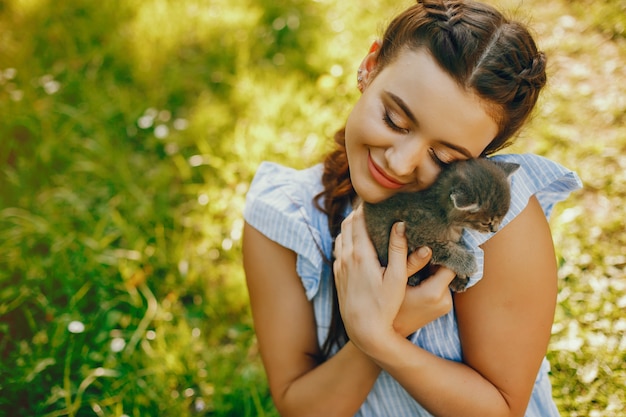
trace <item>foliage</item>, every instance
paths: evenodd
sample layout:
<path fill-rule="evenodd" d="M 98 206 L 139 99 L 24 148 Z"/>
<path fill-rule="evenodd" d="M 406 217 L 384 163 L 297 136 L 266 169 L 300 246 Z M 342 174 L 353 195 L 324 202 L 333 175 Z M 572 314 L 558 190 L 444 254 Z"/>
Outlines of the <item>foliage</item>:
<path fill-rule="evenodd" d="M 563 416 L 623 416 L 626 397 L 622 388 L 626 384 L 626 322 L 623 313 L 626 302 L 626 238 L 622 220 L 626 214 L 623 202 L 626 196 L 623 152 L 626 148 L 626 100 L 625 39 L 608 29 L 612 22 L 597 20 L 598 16 L 613 15 L 624 22 L 623 1 L 587 2 L 581 0 L 572 2 L 556 2 L 534 9 L 543 13 L 535 15 L 535 28 L 550 58 L 551 81 L 537 114 L 515 150 L 539 152 L 576 170 L 582 178 L 585 188 L 558 207 L 551 223 L 560 263 L 560 290 L 552 340 L 548 357 L 552 364 L 552 378 L 555 398 Z"/>
<path fill-rule="evenodd" d="M 123 2 L 8 0 L 0 3 L 0 139 L 0 416 L 155 416 L 160 415 L 275 416 L 256 347 L 241 267 L 240 243 L 245 192 L 258 163 L 266 158 L 301 168 L 319 160 L 356 97 L 355 68 L 388 17 L 405 5 L 387 1 L 338 2 L 305 0 L 130 0 Z M 535 0 L 522 4 L 551 58 L 552 81 L 537 113 L 513 150 L 538 152 L 579 171 L 587 188 L 557 208 L 552 223 L 560 264 L 561 288 L 550 353 L 555 397 L 564 416 L 618 416 L 625 401 L 626 322 L 621 313 L 626 305 L 626 237 L 623 231 L 626 132 L 624 2 L 558 1 L 540 4 Z M 511 10 L 520 6 L 513 1 L 501 3 Z"/>

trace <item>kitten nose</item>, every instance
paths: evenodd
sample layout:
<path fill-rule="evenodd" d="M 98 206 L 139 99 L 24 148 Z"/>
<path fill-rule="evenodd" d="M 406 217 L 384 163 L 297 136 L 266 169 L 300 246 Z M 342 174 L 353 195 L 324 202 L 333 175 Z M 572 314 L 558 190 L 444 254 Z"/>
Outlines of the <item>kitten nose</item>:
<path fill-rule="evenodd" d="M 494 233 L 498 231 L 499 227 L 499 224 L 497 223 L 491 223 L 489 228 L 490 230 L 490 232 Z"/>

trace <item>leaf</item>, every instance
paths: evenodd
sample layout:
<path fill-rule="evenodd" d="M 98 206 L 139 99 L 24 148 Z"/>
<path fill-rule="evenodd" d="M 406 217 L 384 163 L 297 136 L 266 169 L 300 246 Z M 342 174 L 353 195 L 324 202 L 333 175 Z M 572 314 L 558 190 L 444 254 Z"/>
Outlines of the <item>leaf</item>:
<path fill-rule="evenodd" d="M 37 363 L 32 371 L 23 379 L 28 383 L 32 382 L 36 376 L 42 372 L 48 367 L 56 364 L 56 360 L 53 358 L 46 358 L 41 360 Z"/>

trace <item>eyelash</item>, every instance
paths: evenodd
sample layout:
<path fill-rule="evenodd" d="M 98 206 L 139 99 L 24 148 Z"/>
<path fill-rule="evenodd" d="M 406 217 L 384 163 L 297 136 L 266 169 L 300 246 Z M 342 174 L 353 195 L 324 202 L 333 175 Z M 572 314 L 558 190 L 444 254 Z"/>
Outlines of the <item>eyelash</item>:
<path fill-rule="evenodd" d="M 385 111 L 383 115 L 383 120 L 388 127 L 397 132 L 403 133 L 407 133 L 408 129 L 402 128 L 395 124 L 389 115 L 388 111 L 385 110 Z"/>
<path fill-rule="evenodd" d="M 450 165 L 451 162 L 447 162 L 438 157 L 434 149 L 430 147 L 429 152 L 429 153 L 434 162 L 441 167 L 445 167 L 449 165 Z"/>
<path fill-rule="evenodd" d="M 388 127 L 397 132 L 406 133 L 408 129 L 402 128 L 395 124 L 389 115 L 386 109 L 383 115 L 383 120 Z M 437 165 L 441 167 L 447 167 L 450 163 L 443 160 L 437 156 L 436 151 L 432 148 L 430 148 L 429 151 L 430 156 Z"/>

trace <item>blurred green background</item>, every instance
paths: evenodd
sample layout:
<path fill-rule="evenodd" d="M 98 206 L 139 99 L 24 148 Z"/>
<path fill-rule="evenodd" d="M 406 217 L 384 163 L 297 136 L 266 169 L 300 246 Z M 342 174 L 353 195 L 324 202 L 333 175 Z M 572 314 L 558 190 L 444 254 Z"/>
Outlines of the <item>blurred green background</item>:
<path fill-rule="evenodd" d="M 0 9 L 0 416 L 275 416 L 258 356 L 241 267 L 240 243 L 245 192 L 259 162 L 268 159 L 301 168 L 319 161 L 357 96 L 354 74 L 362 56 L 390 18 L 410 1 L 253 0 L 136 0 L 114 1 L 64 0 L 3 0 Z M 624 232 L 626 159 L 626 0 L 501 1 L 496 3 L 530 23 L 550 58 L 550 82 L 534 118 L 511 151 L 540 153 L 580 172 L 586 188 L 558 207 L 551 221 L 559 259 L 560 293 L 550 352 L 555 397 L 563 416 L 623 416 L 626 350 L 626 236 Z"/>

